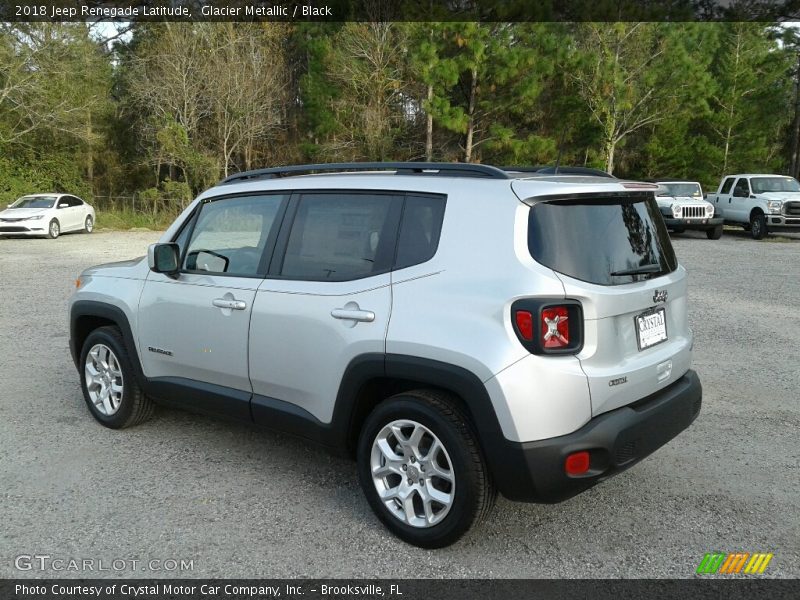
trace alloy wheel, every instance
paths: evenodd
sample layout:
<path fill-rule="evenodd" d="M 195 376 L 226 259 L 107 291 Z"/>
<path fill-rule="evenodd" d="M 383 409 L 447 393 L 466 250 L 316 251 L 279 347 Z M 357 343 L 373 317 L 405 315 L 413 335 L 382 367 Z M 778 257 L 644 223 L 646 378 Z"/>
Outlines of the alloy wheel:
<path fill-rule="evenodd" d="M 448 514 L 453 504 L 456 483 L 453 464 L 447 451 L 440 439 L 427 427 L 413 420 L 394 420 L 382 428 L 373 442 L 370 460 L 370 467 L 374 484 L 380 499 L 392 515 L 403 523 L 420 528 L 431 527 L 441 522 Z"/>
<path fill-rule="evenodd" d="M 85 374 L 86 386 L 89 396 L 97 411 L 106 416 L 111 416 L 119 410 L 123 395 L 123 376 L 119 362 L 113 351 L 107 346 L 103 344 L 95 344 L 88 352 L 85 363 Z"/>

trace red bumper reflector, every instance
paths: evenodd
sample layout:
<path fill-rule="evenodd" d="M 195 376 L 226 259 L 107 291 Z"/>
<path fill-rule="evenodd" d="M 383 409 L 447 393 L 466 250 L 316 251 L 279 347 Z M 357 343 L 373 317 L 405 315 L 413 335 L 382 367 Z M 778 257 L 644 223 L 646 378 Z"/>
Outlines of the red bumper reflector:
<path fill-rule="evenodd" d="M 568 475 L 580 475 L 588 472 L 590 465 L 590 455 L 588 451 L 580 451 L 568 455 L 565 461 L 565 470 Z"/>

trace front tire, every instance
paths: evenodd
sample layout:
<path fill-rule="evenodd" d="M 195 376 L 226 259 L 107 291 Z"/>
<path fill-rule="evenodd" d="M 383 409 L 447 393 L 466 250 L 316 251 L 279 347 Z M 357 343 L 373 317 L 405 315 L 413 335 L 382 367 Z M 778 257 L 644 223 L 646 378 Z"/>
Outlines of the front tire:
<path fill-rule="evenodd" d="M 452 544 L 488 515 L 494 503 L 496 493 L 470 421 L 454 397 L 441 392 L 419 390 L 396 395 L 380 403 L 364 422 L 357 448 L 358 470 L 361 486 L 373 511 L 389 530 L 406 542 L 424 548 L 438 548 Z"/>
<path fill-rule="evenodd" d="M 87 215 L 84 225 L 84 233 L 90 234 L 93 230 L 94 224 L 94 220 L 91 215 Z"/>
<path fill-rule="evenodd" d="M 51 239 L 55 239 L 59 237 L 60 233 L 60 225 L 57 219 L 52 219 L 49 224 L 47 236 Z"/>
<path fill-rule="evenodd" d="M 706 235 L 709 240 L 718 240 L 722 237 L 723 231 L 723 225 L 718 225 L 711 229 L 706 230 Z"/>
<path fill-rule="evenodd" d="M 767 234 L 767 228 L 765 216 L 762 213 L 758 212 L 751 215 L 750 220 L 750 232 L 753 239 L 760 240 L 764 238 Z"/>
<path fill-rule="evenodd" d="M 108 326 L 99 328 L 90 333 L 83 345 L 80 358 L 81 384 L 84 398 L 90 411 L 97 421 L 108 428 L 121 429 L 138 424 L 150 418 L 154 410 L 154 404 L 144 393 L 137 382 L 132 362 L 120 330 L 116 327 Z"/>

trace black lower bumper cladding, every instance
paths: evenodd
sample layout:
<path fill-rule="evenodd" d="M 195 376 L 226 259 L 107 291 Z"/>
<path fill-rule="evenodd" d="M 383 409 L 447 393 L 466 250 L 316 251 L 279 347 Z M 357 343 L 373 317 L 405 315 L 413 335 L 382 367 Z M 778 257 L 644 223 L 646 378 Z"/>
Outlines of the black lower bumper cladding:
<path fill-rule="evenodd" d="M 702 388 L 697 374 L 690 369 L 680 379 L 664 389 L 634 403 L 595 417 L 579 430 L 567 435 L 545 440 L 525 443 L 506 442 L 507 472 L 515 472 L 518 476 L 505 478 L 497 483 L 501 493 L 511 500 L 550 503 L 563 501 L 632 466 L 671 440 L 690 425 L 699 414 L 702 400 Z M 567 475 L 564 466 L 567 455 L 586 450 L 590 453 L 590 466 L 587 472 L 578 476 Z"/>

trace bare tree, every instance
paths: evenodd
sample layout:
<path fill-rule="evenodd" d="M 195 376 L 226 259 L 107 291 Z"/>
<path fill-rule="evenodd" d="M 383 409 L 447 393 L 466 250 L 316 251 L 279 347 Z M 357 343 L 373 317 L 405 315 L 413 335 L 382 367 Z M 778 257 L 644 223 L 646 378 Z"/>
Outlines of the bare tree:
<path fill-rule="evenodd" d="M 341 95 L 332 101 L 339 122 L 344 126 L 327 145 L 328 151 L 339 154 L 344 151 L 354 157 L 365 157 L 383 160 L 390 157 L 397 132 L 405 125 L 407 97 L 404 93 L 406 85 L 404 80 L 402 68 L 405 45 L 401 30 L 391 23 L 370 22 L 366 23 L 347 23 L 335 37 L 332 55 L 328 71 L 330 79 L 340 87 Z"/>
<path fill-rule="evenodd" d="M 108 89 L 92 85 L 90 79 L 97 62 L 92 54 L 97 48 L 93 47 L 83 24 L 34 23 L 30 24 L 0 24 L 0 110 L 5 116 L 0 132 L 0 144 L 19 143 L 36 130 L 46 128 L 67 134 L 88 143 L 95 141 L 96 137 L 85 120 L 107 100 Z"/>
<path fill-rule="evenodd" d="M 246 24 L 216 23 L 203 25 L 204 48 L 203 77 L 207 84 L 206 95 L 209 104 L 216 146 L 225 175 L 235 163 L 235 157 L 241 156 L 244 169 L 252 167 L 254 149 L 258 143 L 264 141 L 284 126 L 284 106 L 287 101 L 288 77 L 283 46 L 286 36 L 286 28 L 283 24 L 267 23 Z"/>
<path fill-rule="evenodd" d="M 208 55 L 203 38 L 196 31 L 197 26 L 189 23 L 168 23 L 152 26 L 143 33 L 140 45 L 131 60 L 128 85 L 135 114 L 129 115 L 138 120 L 140 135 L 149 149 L 158 180 L 161 164 L 167 164 L 171 168 L 178 167 L 185 171 L 191 162 L 190 156 L 197 148 L 201 121 L 210 114 L 211 108 L 206 93 L 208 83 L 205 78 Z"/>

